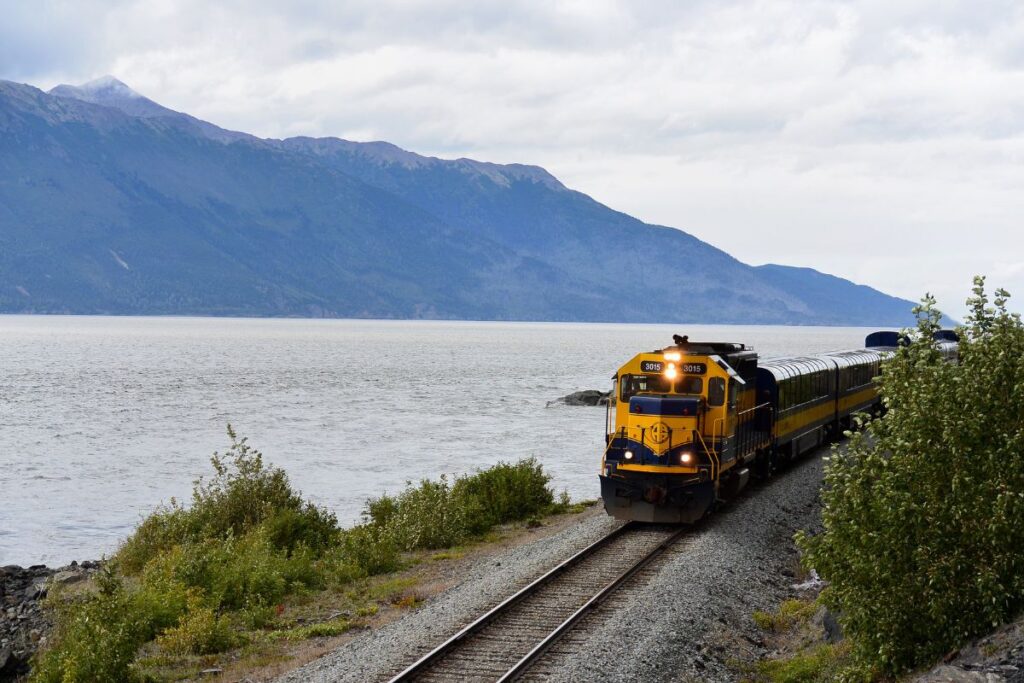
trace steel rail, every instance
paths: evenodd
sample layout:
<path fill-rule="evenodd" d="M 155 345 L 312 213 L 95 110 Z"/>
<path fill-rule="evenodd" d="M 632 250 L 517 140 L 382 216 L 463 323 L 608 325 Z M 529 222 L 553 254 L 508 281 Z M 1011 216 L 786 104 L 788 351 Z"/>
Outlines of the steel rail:
<path fill-rule="evenodd" d="M 390 680 L 389 683 L 402 683 L 413 680 L 415 676 L 426 670 L 431 664 L 445 655 L 458 643 L 482 629 L 508 608 L 532 594 L 568 569 L 595 552 L 612 540 L 619 537 L 627 530 L 636 526 L 636 522 L 627 522 L 592 544 L 586 547 L 533 581 L 525 587 L 503 601 L 415 662 Z"/>
<path fill-rule="evenodd" d="M 628 522 L 570 557 L 488 611 L 392 678 L 388 683 L 406 683 L 415 679 L 448 654 L 458 645 L 486 627 L 510 608 L 536 592 L 609 543 L 629 531 L 644 526 L 635 522 Z M 539 656 L 577 621 L 634 574 L 673 543 L 689 529 L 683 528 L 664 541 L 606 585 L 538 644 L 498 680 L 503 681 L 511 680 L 521 674 Z"/>
<path fill-rule="evenodd" d="M 689 529 L 681 528 L 610 582 L 571 615 L 546 637 L 499 679 L 496 683 L 508 683 L 518 678 L 558 640 L 584 616 L 599 605 L 612 593 L 639 571 L 681 538 Z"/>

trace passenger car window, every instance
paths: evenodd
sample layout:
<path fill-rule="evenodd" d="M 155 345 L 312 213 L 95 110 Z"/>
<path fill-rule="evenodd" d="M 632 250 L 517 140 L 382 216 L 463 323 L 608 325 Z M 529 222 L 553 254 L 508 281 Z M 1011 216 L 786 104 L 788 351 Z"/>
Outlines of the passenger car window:
<path fill-rule="evenodd" d="M 722 406 L 725 401 L 725 380 L 719 377 L 715 377 L 708 380 L 708 404 L 712 406 Z"/>

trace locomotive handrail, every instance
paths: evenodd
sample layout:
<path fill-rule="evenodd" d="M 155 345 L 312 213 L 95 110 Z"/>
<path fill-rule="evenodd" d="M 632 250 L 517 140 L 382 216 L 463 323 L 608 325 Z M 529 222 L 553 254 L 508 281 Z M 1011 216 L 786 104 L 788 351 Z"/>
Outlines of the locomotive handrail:
<path fill-rule="evenodd" d="M 612 446 L 614 442 L 615 438 L 628 438 L 626 427 L 622 427 L 621 430 L 617 430 L 611 433 L 606 445 L 605 452 L 604 450 L 603 458 L 606 458 L 608 452 Z"/>
<path fill-rule="evenodd" d="M 748 409 L 738 412 L 736 416 L 738 427 L 743 421 L 741 418 L 751 413 L 755 413 L 761 409 L 766 408 L 771 412 L 771 407 L 770 402 L 766 401 Z M 738 451 L 745 453 L 747 448 L 756 437 L 750 433 L 755 430 L 747 428 L 742 439 L 742 442 L 737 444 L 739 446 Z"/>
<path fill-rule="evenodd" d="M 717 454 L 713 449 L 709 449 L 699 429 L 694 431 L 700 441 L 705 452 L 709 455 L 712 460 L 712 481 L 717 481 L 719 475 L 720 465 Z"/>

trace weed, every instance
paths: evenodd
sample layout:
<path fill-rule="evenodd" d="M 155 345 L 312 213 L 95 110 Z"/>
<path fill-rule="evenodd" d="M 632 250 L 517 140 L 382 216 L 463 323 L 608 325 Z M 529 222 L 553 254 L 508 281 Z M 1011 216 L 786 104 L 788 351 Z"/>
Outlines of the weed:
<path fill-rule="evenodd" d="M 277 640 L 298 641 L 316 637 L 331 637 L 343 634 L 351 629 L 351 624 L 347 619 L 340 618 L 335 620 L 288 629 L 273 631 L 266 634 L 265 639 L 271 641 Z"/>
<path fill-rule="evenodd" d="M 417 579 L 408 577 L 398 577 L 382 581 L 368 587 L 366 591 L 366 596 L 371 600 L 387 603 L 393 603 L 402 596 L 410 589 L 417 584 Z"/>
<path fill-rule="evenodd" d="M 852 683 L 872 680 L 864 672 L 852 665 L 850 649 L 847 643 L 822 644 L 785 659 L 763 660 L 755 665 L 756 680 L 774 683 L 831 683 L 842 680 Z"/>
<path fill-rule="evenodd" d="M 816 603 L 811 600 L 790 599 L 783 602 L 775 614 L 755 610 L 752 617 L 756 625 L 764 631 L 783 632 L 797 625 L 805 623 L 813 616 L 817 609 Z"/>
<path fill-rule="evenodd" d="M 356 615 L 360 617 L 367 617 L 376 615 L 378 613 L 379 609 L 378 605 L 374 604 L 359 607 L 356 611 Z"/>

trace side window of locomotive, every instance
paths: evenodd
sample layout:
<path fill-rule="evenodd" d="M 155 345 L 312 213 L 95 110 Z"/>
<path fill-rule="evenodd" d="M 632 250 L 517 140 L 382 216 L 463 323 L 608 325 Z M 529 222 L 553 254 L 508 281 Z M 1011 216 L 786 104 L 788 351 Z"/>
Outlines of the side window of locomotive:
<path fill-rule="evenodd" d="M 677 393 L 686 394 L 701 394 L 703 387 L 703 381 L 701 377 L 697 376 L 688 376 L 683 376 L 678 385 Z"/>
<path fill-rule="evenodd" d="M 737 384 L 735 380 L 730 378 L 728 385 L 729 392 L 728 395 L 728 400 L 729 410 L 731 411 L 735 410 L 737 401 Z"/>
<path fill-rule="evenodd" d="M 623 402 L 627 402 L 632 396 L 634 392 L 631 391 L 632 387 L 632 375 L 622 375 L 619 381 L 620 392 L 619 397 Z"/>
<path fill-rule="evenodd" d="M 606 411 L 606 434 L 612 434 L 616 430 L 616 407 L 618 392 L 618 379 L 613 377 L 611 389 L 608 396 L 608 401 Z"/>
<path fill-rule="evenodd" d="M 708 380 L 708 404 L 711 406 L 722 406 L 725 401 L 725 380 L 719 377 L 715 377 Z"/>

